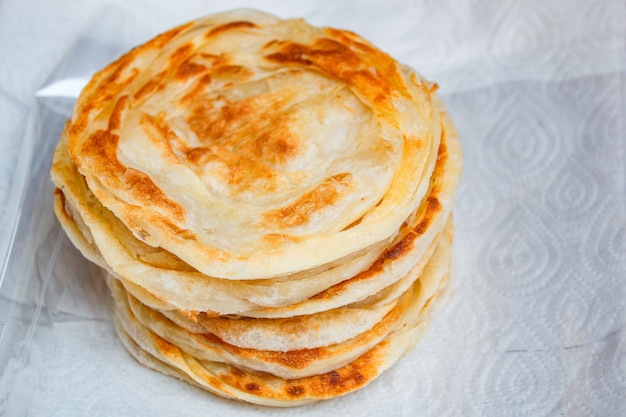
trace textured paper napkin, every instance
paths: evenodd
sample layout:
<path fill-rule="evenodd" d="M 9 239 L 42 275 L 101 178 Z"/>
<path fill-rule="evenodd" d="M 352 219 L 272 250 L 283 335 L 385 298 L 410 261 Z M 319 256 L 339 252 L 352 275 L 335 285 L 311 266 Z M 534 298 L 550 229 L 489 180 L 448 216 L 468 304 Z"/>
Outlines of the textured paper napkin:
<path fill-rule="evenodd" d="M 0 382 L 0 405 L 10 416 L 149 415 L 265 415 L 478 416 L 618 416 L 626 414 L 626 193 L 624 110 L 626 72 L 624 3 L 619 1 L 496 0 L 382 1 L 355 2 L 260 2 L 254 6 L 285 16 L 302 16 L 316 24 L 344 27 L 358 32 L 439 84 L 461 135 L 466 162 L 455 214 L 457 271 L 453 296 L 435 318 L 422 343 L 380 378 L 361 391 L 339 399 L 285 411 L 247 405 L 221 399 L 140 366 L 125 352 L 114 332 L 109 313 L 110 304 L 98 270 L 81 259 L 53 220 L 47 177 L 48 158 L 71 101 L 40 97 L 36 104 L 34 137 L 43 144 L 35 148 L 26 206 L 32 208 L 18 229 L 28 240 L 18 238 L 2 285 L 0 311 L 5 314 L 4 359 L 7 364 Z M 68 49 L 58 73 L 80 77 L 90 62 L 101 60 L 158 30 L 210 11 L 253 4 L 244 2 L 189 3 L 155 5 L 139 14 L 145 2 L 130 3 L 122 9 L 105 8 Z"/>

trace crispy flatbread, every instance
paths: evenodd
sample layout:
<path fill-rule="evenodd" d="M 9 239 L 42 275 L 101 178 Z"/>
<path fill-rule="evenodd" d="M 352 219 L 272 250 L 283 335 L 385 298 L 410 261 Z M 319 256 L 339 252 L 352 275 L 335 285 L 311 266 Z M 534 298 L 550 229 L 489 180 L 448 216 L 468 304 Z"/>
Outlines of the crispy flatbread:
<path fill-rule="evenodd" d="M 237 10 L 204 17 L 172 29 L 135 48 L 95 74 L 81 94 L 61 136 L 53 158 L 51 176 L 54 183 L 55 212 L 67 235 L 84 256 L 107 271 L 108 284 L 115 301 L 115 326 L 124 345 L 139 362 L 224 397 L 272 406 L 293 406 L 342 395 L 365 386 L 394 363 L 423 336 L 434 309 L 446 299 L 453 270 L 453 204 L 462 169 L 462 155 L 457 133 L 434 85 L 354 33 L 336 29 L 315 27 L 300 19 L 283 19 L 255 10 Z"/>
<path fill-rule="evenodd" d="M 56 150 L 52 174 L 58 189 L 56 211 L 65 228 L 81 231 L 85 238 L 80 240 L 75 232 L 70 235 L 75 243 L 90 260 L 98 254 L 101 259 L 96 262 L 124 280 L 132 293 L 155 308 L 256 316 L 275 317 L 308 314 L 362 299 L 401 278 L 420 259 L 428 255 L 433 240 L 443 227 L 452 207 L 460 172 L 460 147 L 457 134 L 447 115 L 443 113 L 443 128 L 438 158 L 430 188 L 425 201 L 416 212 L 401 228 L 398 238 L 386 247 L 376 247 L 342 263 L 338 262 L 321 271 L 305 271 L 281 279 L 234 281 L 205 276 L 192 268 L 174 255 L 160 248 L 153 248 L 136 239 L 113 214 L 100 204 L 72 163 L 62 141 Z M 87 248 L 86 243 L 97 248 Z"/>
<path fill-rule="evenodd" d="M 222 350 L 216 354 L 224 345 L 217 341 L 212 342 L 219 347 L 208 354 L 207 347 L 211 343 L 204 343 L 200 352 L 186 344 L 182 347 L 169 341 L 141 324 L 122 303 L 117 305 L 116 328 L 124 345 L 139 362 L 162 373 L 173 376 L 224 397 L 264 405 L 283 407 L 297 406 L 346 394 L 367 385 L 398 360 L 421 339 L 430 322 L 432 309 L 446 298 L 448 282 L 444 280 L 434 285 L 439 288 L 425 303 L 419 296 L 405 313 L 401 324 L 384 338 L 352 361 L 333 369 L 318 368 L 322 373 L 293 377 L 277 376 L 266 369 L 279 373 L 285 371 L 279 366 L 268 366 L 277 357 L 270 352 L 250 352 L 246 355 L 235 355 L 236 364 L 223 360 L 229 358 Z M 264 371 L 251 370 L 248 365 L 259 366 L 259 357 Z M 285 353 L 280 353 L 283 358 L 283 364 L 288 363 L 290 357 Z M 304 361 L 310 366 L 311 362 L 320 365 L 311 359 Z M 286 367 L 293 370 L 295 360 Z M 305 355 L 301 352 L 294 352 L 294 356 Z M 289 375 L 305 374 L 301 371 Z M 331 346 L 328 352 L 335 353 Z M 218 360 L 207 359 L 217 356 Z"/>
<path fill-rule="evenodd" d="M 442 124 L 435 103 L 435 87 L 354 33 L 328 28 L 315 28 L 301 20 L 282 20 L 261 12 L 246 10 L 215 15 L 180 26 L 127 53 L 95 75 L 82 92 L 65 132 L 70 157 L 100 202 L 116 216 L 141 241 L 172 253 L 200 272 L 213 277 L 236 280 L 270 278 L 322 266 L 376 245 L 397 233 L 403 222 L 419 207 L 427 191 L 439 148 Z"/>

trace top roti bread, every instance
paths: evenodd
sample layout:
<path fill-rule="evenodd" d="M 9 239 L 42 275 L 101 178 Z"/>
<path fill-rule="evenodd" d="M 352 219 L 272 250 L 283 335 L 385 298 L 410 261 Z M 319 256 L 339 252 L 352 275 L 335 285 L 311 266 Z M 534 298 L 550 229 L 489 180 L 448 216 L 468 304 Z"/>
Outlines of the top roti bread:
<path fill-rule="evenodd" d="M 434 87 L 416 74 L 353 33 L 327 28 L 315 28 L 301 20 L 282 20 L 261 12 L 244 10 L 215 15 L 180 26 L 136 48 L 96 74 L 80 96 L 66 131 L 69 155 L 95 196 L 140 240 L 152 246 L 164 248 L 204 274 L 223 279 L 251 279 L 270 278 L 318 267 L 348 256 L 393 236 L 424 199 L 436 160 L 442 124 L 434 103 Z"/>

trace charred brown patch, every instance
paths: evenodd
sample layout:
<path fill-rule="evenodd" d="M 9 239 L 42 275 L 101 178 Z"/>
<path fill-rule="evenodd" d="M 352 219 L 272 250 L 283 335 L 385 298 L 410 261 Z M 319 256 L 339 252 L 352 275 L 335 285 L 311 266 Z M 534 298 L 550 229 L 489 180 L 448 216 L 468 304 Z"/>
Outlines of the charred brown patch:
<path fill-rule="evenodd" d="M 327 397 L 339 395 L 352 391 L 361 387 L 376 377 L 379 373 L 378 369 L 380 365 L 380 350 L 384 350 L 385 342 L 382 342 L 371 350 L 353 362 L 339 369 L 312 378 L 310 390 L 314 392 L 316 396 Z"/>
<path fill-rule="evenodd" d="M 409 239 L 405 237 L 397 243 L 385 251 L 383 255 L 385 260 L 393 260 L 398 259 L 402 257 L 413 248 L 413 239 Z"/>
<path fill-rule="evenodd" d="M 287 389 L 287 393 L 291 396 L 295 397 L 303 395 L 306 391 L 304 387 L 300 385 L 290 385 Z"/>
<path fill-rule="evenodd" d="M 336 371 L 332 371 L 322 376 L 330 385 L 335 386 L 341 383 L 342 381 L 341 375 Z"/>
<path fill-rule="evenodd" d="M 247 391 L 256 392 L 260 391 L 261 388 L 259 384 L 253 382 L 245 384 L 245 387 Z"/>

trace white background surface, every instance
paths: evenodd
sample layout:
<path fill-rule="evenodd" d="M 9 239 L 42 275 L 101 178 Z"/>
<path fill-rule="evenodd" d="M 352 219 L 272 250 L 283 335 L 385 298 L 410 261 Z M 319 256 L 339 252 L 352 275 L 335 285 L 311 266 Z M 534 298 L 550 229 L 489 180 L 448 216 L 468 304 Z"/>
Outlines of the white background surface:
<path fill-rule="evenodd" d="M 287 412 L 300 415 L 515 416 L 626 416 L 626 184 L 624 123 L 626 11 L 622 0 L 559 0 L 283 1 L 58 1 L 6 0 L 0 3 L 0 258 L 4 258 L 22 189 L 20 179 L 13 175 L 25 155 L 20 151 L 37 91 L 72 50 L 72 46 L 111 4 L 117 4 L 130 19 L 111 29 L 110 34 L 116 40 L 142 39 L 199 15 L 240 6 L 253 6 L 286 17 L 302 16 L 316 24 L 352 29 L 438 83 L 461 132 L 466 162 L 456 213 L 458 270 L 455 291 L 448 306 L 438 315 L 422 344 L 371 386 L 351 396 Z M 46 285 L 31 285 L 30 273 L 5 275 L 0 288 L 0 321 L 5 324 L 0 352 L 9 363 L 0 379 L 0 409 L 12 416 L 135 415 L 265 415 L 276 411 L 221 400 L 135 365 L 114 336 L 97 271 L 83 263 L 55 227 L 53 218 L 43 215 L 36 225 L 45 224 L 52 232 L 38 237 L 25 256 L 33 256 L 37 276 L 50 276 Z M 47 175 L 35 178 L 47 187 Z M 26 330 L 12 332 L 20 322 Z M 46 263 L 53 254 L 54 264 Z"/>

